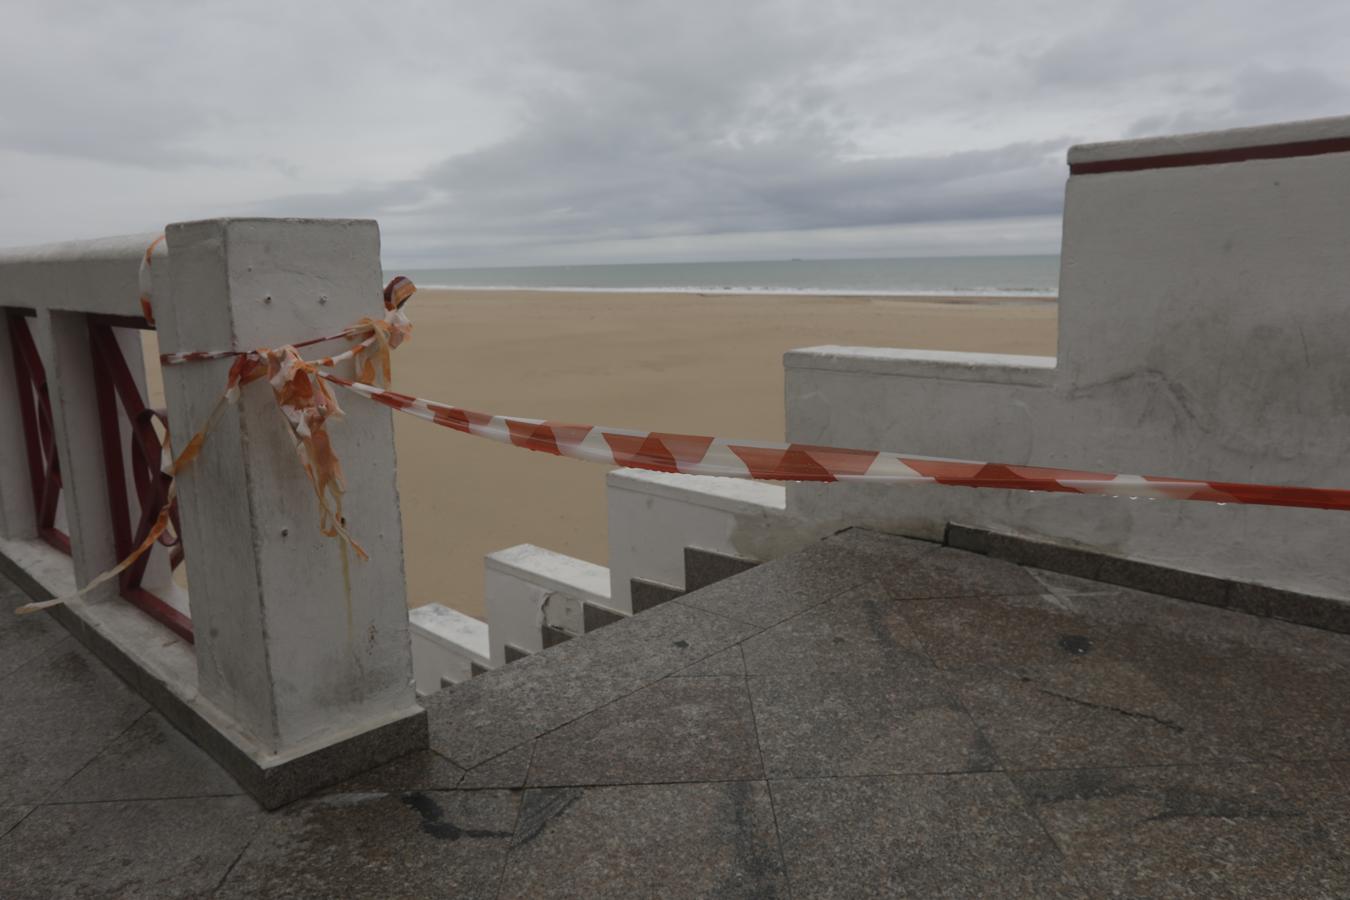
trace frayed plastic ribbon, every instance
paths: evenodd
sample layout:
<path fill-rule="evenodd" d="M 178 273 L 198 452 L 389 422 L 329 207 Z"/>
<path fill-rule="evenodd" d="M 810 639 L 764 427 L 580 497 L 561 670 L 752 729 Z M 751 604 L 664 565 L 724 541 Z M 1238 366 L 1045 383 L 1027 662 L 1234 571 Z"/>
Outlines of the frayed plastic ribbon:
<path fill-rule="evenodd" d="M 347 530 L 341 502 L 346 487 L 339 458 L 333 448 L 326 426 L 345 415 L 318 367 L 332 367 L 350 359 L 354 362 L 358 383 L 371 384 L 378 381 L 387 388 L 392 380 L 390 353 L 411 336 L 411 323 L 401 309 L 416 291 L 415 285 L 404 276 L 395 276 L 384 289 L 385 317 L 378 319 L 366 317 L 338 333 L 272 349 L 192 352 L 161 355 L 164 366 L 213 359 L 234 358 L 224 391 L 213 406 L 202 428 L 192 436 L 182 453 L 162 469 L 175 479 L 170 485 L 166 502 L 146 538 L 130 555 L 71 595 L 27 604 L 15 610 L 22 615 L 78 599 L 118 576 L 150 549 L 170 524 L 170 510 L 176 497 L 176 476 L 197 458 L 208 435 L 227 406 L 237 402 L 242 386 L 265 377 L 272 389 L 302 467 L 314 491 L 320 510 L 319 529 L 323 535 L 340 540 L 365 561 L 369 555 Z M 297 348 L 343 338 L 357 341 L 356 345 L 341 354 L 313 361 L 302 359 Z M 154 323 L 150 299 L 150 258 L 162 235 L 148 246 L 141 264 L 141 307 L 147 322 Z M 166 429 L 163 448 L 168 457 L 169 437 Z"/>

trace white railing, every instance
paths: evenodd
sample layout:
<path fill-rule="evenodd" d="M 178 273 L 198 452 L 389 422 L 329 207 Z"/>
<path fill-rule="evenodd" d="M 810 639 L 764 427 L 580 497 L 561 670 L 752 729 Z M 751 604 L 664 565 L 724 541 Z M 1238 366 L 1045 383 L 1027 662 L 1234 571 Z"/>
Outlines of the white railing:
<path fill-rule="evenodd" d="M 219 757 L 267 803 L 426 742 L 424 716 L 413 695 L 392 428 L 389 411 L 357 401 L 331 436 L 348 478 L 346 517 L 371 557 L 368 563 L 344 558 L 345 548 L 318 533 L 318 509 L 268 386 L 250 385 L 212 428 L 199 458 L 178 477 L 176 519 L 191 577 L 191 595 L 171 577 L 172 547 L 156 546 L 138 577 L 124 577 L 66 605 L 61 615 L 77 634 L 87 637 L 187 730 L 215 731 Z M 65 594 L 113 566 L 145 533 L 165 499 L 158 445 L 163 421 L 149 409 L 142 332 L 153 331 L 162 352 L 273 346 L 336 330 L 381 310 L 378 228 L 369 221 L 212 220 L 170 226 L 152 264 L 154 326 L 142 314 L 137 273 L 151 234 L 0 252 L 0 465 L 0 553 L 53 594 Z M 230 362 L 221 360 L 164 369 L 163 386 L 174 452 L 180 451 L 221 395 Z M 283 778 L 278 768 L 324 751 L 325 767 L 297 766 Z M 60 497 L 53 516 L 47 489 L 59 471 Z M 45 376 L 45 392 L 33 376 L 35 361 Z M 26 340 L 36 352 L 36 361 L 20 353 Z"/>

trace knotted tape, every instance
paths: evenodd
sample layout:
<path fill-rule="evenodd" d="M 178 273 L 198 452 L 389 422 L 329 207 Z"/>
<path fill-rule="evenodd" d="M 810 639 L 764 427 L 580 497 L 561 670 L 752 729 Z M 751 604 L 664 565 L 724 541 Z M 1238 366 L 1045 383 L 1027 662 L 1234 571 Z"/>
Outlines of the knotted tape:
<path fill-rule="evenodd" d="M 385 315 L 381 318 L 364 317 L 337 334 L 314 338 L 273 349 L 186 352 L 160 355 L 161 365 L 174 365 L 197 361 L 233 358 L 224 389 L 201 428 L 189 440 L 182 453 L 172 459 L 167 427 L 164 434 L 162 451 L 167 458 L 161 470 L 172 477 L 166 500 L 146 538 L 129 556 L 72 595 L 23 605 L 16 612 L 29 613 L 77 599 L 118 576 L 149 550 L 170 525 L 170 512 L 176 497 L 177 475 L 197 458 L 208 435 L 227 406 L 237 402 L 242 386 L 265 377 L 272 389 L 302 467 L 314 491 L 320 510 L 319 530 L 326 536 L 339 539 L 362 559 L 368 559 L 368 554 L 347 530 L 341 505 L 346 482 L 327 430 L 328 422 L 340 420 L 345 415 L 318 367 L 332 367 L 352 359 L 358 384 L 391 384 L 391 352 L 411 336 L 411 323 L 401 309 L 416 292 L 415 285 L 404 276 L 395 276 L 383 290 Z M 163 234 L 149 244 L 140 264 L 140 302 L 145 320 L 153 325 L 150 271 L 152 254 Z M 357 343 L 341 354 L 312 361 L 304 360 L 297 348 L 345 338 Z"/>

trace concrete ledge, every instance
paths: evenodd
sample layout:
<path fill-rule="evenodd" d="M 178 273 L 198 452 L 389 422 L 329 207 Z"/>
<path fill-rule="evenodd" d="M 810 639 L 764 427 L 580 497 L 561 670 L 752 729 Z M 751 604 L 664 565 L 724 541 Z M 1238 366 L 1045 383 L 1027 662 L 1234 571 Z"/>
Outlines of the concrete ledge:
<path fill-rule="evenodd" d="M 1019 564 L 1190 601 L 1336 632 L 1350 633 L 1350 602 L 1175 569 L 1101 553 L 955 523 L 947 525 L 945 543 L 950 546 L 1007 560 Z"/>
<path fill-rule="evenodd" d="M 440 604 L 433 603 L 412 609 L 409 613 L 409 625 L 414 675 L 419 695 L 424 696 L 438 691 L 446 681 L 456 683 L 473 677 L 475 664 L 483 669 L 491 668 L 489 630 L 487 623 Z"/>
<path fill-rule="evenodd" d="M 1120 141 L 1084 144 L 1071 147 L 1067 153 L 1070 166 L 1119 160 L 1213 152 L 1236 149 L 1350 138 L 1350 116 L 1327 118 L 1232 129 Z"/>
<path fill-rule="evenodd" d="M 785 369 L 801 369 L 1001 384 L 1012 384 L 1037 386 L 1051 384 L 1057 364 L 1056 357 L 886 348 L 823 345 L 789 351 L 782 357 Z"/>
<path fill-rule="evenodd" d="M 644 493 L 731 513 L 751 515 L 782 513 L 786 511 L 786 491 L 781 485 L 737 479 L 667 473 L 625 468 L 609 471 L 606 484 L 609 489 Z"/>
<path fill-rule="evenodd" d="M 155 235 L 151 233 L 5 249 L 0 252 L 0 305 L 56 310 L 79 309 L 118 315 L 141 317 L 138 280 L 140 260 Z M 165 294 L 158 286 L 167 283 L 168 269 L 163 246 L 157 248 L 157 261 L 152 273 L 158 297 Z"/>
<path fill-rule="evenodd" d="M 610 581 L 608 568 L 529 544 L 521 544 L 484 556 L 485 569 L 517 577 L 544 588 L 581 600 L 604 606 L 608 605 L 610 597 Z"/>
<path fill-rule="evenodd" d="M 362 728 L 299 747 L 286 755 L 261 753 L 247 736 L 233 730 L 226 719 L 197 693 L 196 659 L 190 646 L 132 606 L 116 599 L 54 607 L 47 612 L 186 736 L 199 745 L 265 808 L 273 809 L 427 745 L 428 736 L 425 710 L 415 704 L 380 721 L 361 723 Z M 68 571 L 62 578 L 60 554 L 36 541 L 4 541 L 0 549 L 0 572 L 33 600 L 46 600 L 72 589 L 75 581 Z M 40 569 L 17 562 L 13 556 L 42 556 L 44 549 L 54 557 Z"/>
<path fill-rule="evenodd" d="M 409 615 L 410 629 L 436 642 L 465 655 L 486 666 L 489 655 L 487 624 L 473 617 L 443 605 L 434 603 L 411 609 Z"/>

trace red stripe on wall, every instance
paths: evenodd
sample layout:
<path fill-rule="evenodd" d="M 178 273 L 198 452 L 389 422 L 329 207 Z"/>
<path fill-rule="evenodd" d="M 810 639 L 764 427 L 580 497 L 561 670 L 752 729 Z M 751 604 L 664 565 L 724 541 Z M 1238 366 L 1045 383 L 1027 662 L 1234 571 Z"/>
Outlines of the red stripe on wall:
<path fill-rule="evenodd" d="M 1075 163 L 1070 166 L 1071 175 L 1094 174 L 1222 164 L 1253 160 L 1295 158 L 1345 152 L 1350 152 L 1350 137 L 1281 143 L 1224 149 Z"/>

